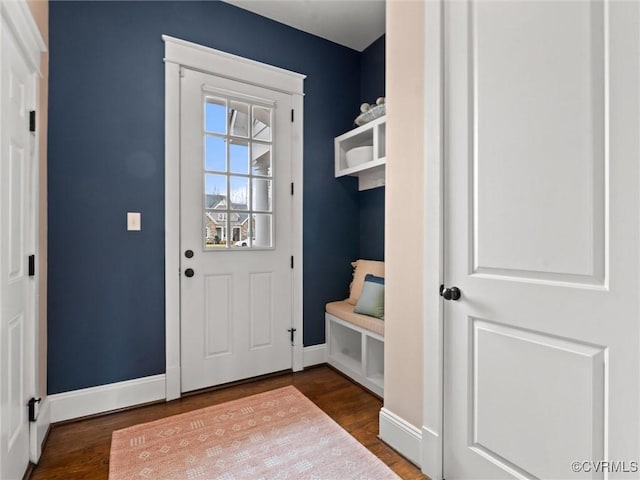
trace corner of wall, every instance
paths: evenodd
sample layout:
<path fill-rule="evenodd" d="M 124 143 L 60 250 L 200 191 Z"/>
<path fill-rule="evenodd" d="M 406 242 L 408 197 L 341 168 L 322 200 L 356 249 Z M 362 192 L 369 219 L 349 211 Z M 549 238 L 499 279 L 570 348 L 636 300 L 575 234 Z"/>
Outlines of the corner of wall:
<path fill-rule="evenodd" d="M 387 129 L 386 206 L 385 274 L 386 281 L 385 316 L 390 319 L 385 325 L 385 409 L 417 428 L 422 428 L 423 396 L 423 236 L 423 225 L 424 113 L 422 108 L 424 95 L 424 2 L 410 2 L 399 0 L 390 0 L 387 4 L 386 62 L 387 66 Z"/>

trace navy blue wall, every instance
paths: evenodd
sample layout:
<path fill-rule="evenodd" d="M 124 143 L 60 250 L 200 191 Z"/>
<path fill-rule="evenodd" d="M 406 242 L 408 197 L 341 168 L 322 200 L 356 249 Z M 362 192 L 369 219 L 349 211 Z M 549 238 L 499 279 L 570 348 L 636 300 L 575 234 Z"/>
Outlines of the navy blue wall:
<path fill-rule="evenodd" d="M 360 224 L 360 258 L 375 260 L 384 260 L 385 202 L 385 187 L 380 187 L 369 190 L 359 192 Z M 385 34 L 361 53 L 361 101 L 373 104 L 378 97 L 385 96 Z"/>
<path fill-rule="evenodd" d="M 350 278 L 349 262 L 359 256 L 358 230 L 354 228 L 361 203 L 354 179 L 333 178 L 333 137 L 350 129 L 360 100 L 361 54 L 220 2 L 50 2 L 50 68 L 48 170 L 49 203 L 48 390 L 51 394 L 150 375 L 164 373 L 164 74 L 162 33 L 305 74 L 304 177 L 304 345 L 324 342 L 324 302 L 344 297 Z M 142 232 L 126 232 L 126 211 L 142 211 Z"/>
<path fill-rule="evenodd" d="M 360 94 L 361 102 L 365 102 L 373 104 L 377 98 L 385 96 L 385 67 L 386 63 L 385 58 L 386 48 L 385 35 L 383 35 L 374 42 L 361 53 L 361 90 Z"/>
<path fill-rule="evenodd" d="M 379 187 L 372 189 L 363 191 L 359 193 L 360 223 L 359 229 L 360 245 L 360 258 L 374 260 L 384 260 L 384 242 L 385 220 L 384 212 L 385 208 L 385 187 Z"/>

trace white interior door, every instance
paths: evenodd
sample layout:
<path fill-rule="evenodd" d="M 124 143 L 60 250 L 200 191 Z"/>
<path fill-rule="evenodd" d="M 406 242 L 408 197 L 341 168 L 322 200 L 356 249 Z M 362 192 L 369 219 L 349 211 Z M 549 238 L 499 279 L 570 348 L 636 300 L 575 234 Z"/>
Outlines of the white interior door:
<path fill-rule="evenodd" d="M 28 255 L 34 251 L 34 217 L 35 195 L 33 183 L 34 161 L 33 150 L 34 146 L 29 134 L 29 111 L 33 108 L 35 97 L 35 81 L 28 68 L 13 37 L 3 23 L 0 50 L 0 86 L 1 134 L 0 191 L 0 478 L 9 480 L 22 479 L 29 462 L 29 429 L 27 402 L 33 394 L 33 353 L 35 298 L 35 280 L 28 275 Z"/>
<path fill-rule="evenodd" d="M 639 253 L 640 185 L 639 2 L 595 1 L 477 1 L 444 3 L 445 127 L 445 285 L 460 287 L 462 298 L 445 302 L 444 478 L 462 478 L 602 478 L 622 476 L 637 478 L 640 416 Z M 622 462 L 608 466 L 598 461 Z"/>
<path fill-rule="evenodd" d="M 181 83 L 181 341 L 182 392 L 292 368 L 292 342 L 288 329 L 292 329 L 291 152 L 291 95 L 185 69 Z"/>

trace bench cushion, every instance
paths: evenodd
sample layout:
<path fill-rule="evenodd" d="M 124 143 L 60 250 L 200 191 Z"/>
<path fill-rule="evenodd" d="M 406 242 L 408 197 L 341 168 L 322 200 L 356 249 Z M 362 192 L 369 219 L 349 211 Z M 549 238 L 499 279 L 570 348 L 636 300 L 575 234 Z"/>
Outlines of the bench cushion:
<path fill-rule="evenodd" d="M 384 321 L 374 317 L 354 313 L 354 306 L 347 301 L 342 301 L 332 302 L 326 304 L 326 312 L 345 321 L 378 334 L 384 337 Z"/>

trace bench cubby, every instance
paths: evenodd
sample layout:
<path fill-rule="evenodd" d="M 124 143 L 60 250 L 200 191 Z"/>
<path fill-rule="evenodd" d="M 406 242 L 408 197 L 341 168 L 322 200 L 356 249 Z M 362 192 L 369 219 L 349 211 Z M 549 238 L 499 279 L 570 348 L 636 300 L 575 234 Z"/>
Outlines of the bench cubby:
<path fill-rule="evenodd" d="M 325 313 L 327 353 L 327 362 L 335 368 L 380 397 L 384 397 L 384 337 L 372 331 L 328 313 Z"/>

